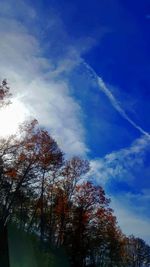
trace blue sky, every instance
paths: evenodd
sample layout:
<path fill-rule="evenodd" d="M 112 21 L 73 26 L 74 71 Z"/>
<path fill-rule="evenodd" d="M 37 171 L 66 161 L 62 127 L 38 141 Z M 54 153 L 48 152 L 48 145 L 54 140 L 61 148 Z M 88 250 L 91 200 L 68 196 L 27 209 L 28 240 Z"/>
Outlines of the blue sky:
<path fill-rule="evenodd" d="M 118 218 L 119 225 L 126 234 L 135 234 L 150 243 L 150 213 L 149 209 L 150 195 L 150 169 L 149 165 L 150 159 L 150 121 L 149 117 L 150 111 L 150 75 L 150 55 L 149 51 L 150 43 L 150 5 L 149 0 L 128 1 L 114 0 L 103 1 L 55 0 L 32 1 L 0 0 L 0 26 L 1 40 L 0 45 L 1 55 L 0 78 L 7 78 L 12 87 L 13 92 L 25 106 L 31 116 L 38 118 L 39 122 L 48 128 L 68 157 L 75 154 L 89 159 L 91 163 L 90 177 L 93 177 L 94 181 L 103 185 L 107 193 L 112 199 L 112 205 Z"/>

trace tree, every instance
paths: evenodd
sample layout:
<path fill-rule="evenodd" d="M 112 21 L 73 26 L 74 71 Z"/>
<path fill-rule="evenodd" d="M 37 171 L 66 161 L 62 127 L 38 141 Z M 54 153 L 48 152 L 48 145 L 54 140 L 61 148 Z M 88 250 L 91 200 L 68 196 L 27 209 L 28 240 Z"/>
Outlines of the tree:
<path fill-rule="evenodd" d="M 128 266 L 131 267 L 146 267 L 150 266 L 150 246 L 147 245 L 142 239 L 134 237 L 135 236 L 131 236 L 127 238 L 126 239 L 126 253 L 128 257 Z"/>
<path fill-rule="evenodd" d="M 8 266 L 8 248 L 7 231 L 7 227 L 1 227 L 1 223 L 0 226 L 0 264 L 7 266 Z M 10 104 L 10 97 L 11 95 L 9 91 L 9 87 L 7 85 L 7 81 L 5 80 L 3 80 L 0 85 L 0 108 L 2 108 L 6 105 Z M 3 184 L 2 180 L 3 170 L 3 160 L 1 154 L 0 155 L 0 194 L 2 189 L 1 185 Z M 2 141 L 0 149 L 3 145 L 3 143 Z M 0 217 L 1 215 L 1 209 L 0 211 Z"/>
<path fill-rule="evenodd" d="M 0 139 L 0 221 L 1 239 L 0 246 L 1 258 L 4 251 L 2 247 L 7 247 L 6 237 L 7 235 L 7 222 L 13 222 L 18 227 L 28 233 L 34 233 L 39 240 L 43 251 L 45 247 L 65 248 L 72 267 L 146 267 L 150 266 L 150 247 L 141 239 L 133 236 L 127 237 L 123 234 L 118 225 L 117 220 L 110 206 L 110 200 L 106 196 L 103 188 L 86 179 L 86 175 L 90 168 L 88 161 L 76 156 L 66 160 L 63 153 L 55 141 L 47 131 L 39 126 L 37 121 L 34 120 L 30 122 L 26 122 L 20 126 L 19 134 L 14 135 L 7 138 Z M 10 93 L 5 79 L 0 86 L 0 107 L 2 108 L 9 103 Z"/>
<path fill-rule="evenodd" d="M 0 85 L 0 108 L 1 108 L 6 105 L 10 104 L 10 96 L 11 98 L 10 88 L 8 86 L 6 79 L 2 80 L 2 81 Z"/>
<path fill-rule="evenodd" d="M 56 216 L 57 222 L 57 227 L 58 231 L 57 236 L 57 246 L 62 245 L 65 241 L 66 237 L 65 232 L 66 234 L 67 225 L 70 224 L 70 218 L 73 206 L 73 200 L 77 184 L 89 170 L 89 164 L 87 160 L 83 160 L 78 157 L 74 157 L 70 160 L 65 162 L 60 174 L 60 178 L 58 182 L 57 188 L 57 192 L 55 210 L 57 217 Z"/>

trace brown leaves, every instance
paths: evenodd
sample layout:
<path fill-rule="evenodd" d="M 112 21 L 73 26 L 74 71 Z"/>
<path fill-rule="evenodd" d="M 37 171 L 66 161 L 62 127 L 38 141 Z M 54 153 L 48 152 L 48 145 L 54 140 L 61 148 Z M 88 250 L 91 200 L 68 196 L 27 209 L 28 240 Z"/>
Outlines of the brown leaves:
<path fill-rule="evenodd" d="M 26 155 L 23 153 L 21 153 L 18 158 L 19 161 L 25 161 L 26 159 Z"/>
<path fill-rule="evenodd" d="M 6 175 L 11 178 L 13 179 L 17 179 L 17 170 L 12 168 L 8 169 L 5 173 L 5 175 Z"/>
<path fill-rule="evenodd" d="M 107 206 L 110 200 L 105 197 L 105 193 L 102 187 L 93 185 L 91 182 L 84 182 L 81 184 L 76 186 L 76 192 L 75 197 L 76 203 L 80 206 L 87 208 L 91 208 L 99 205 L 100 207 Z"/>

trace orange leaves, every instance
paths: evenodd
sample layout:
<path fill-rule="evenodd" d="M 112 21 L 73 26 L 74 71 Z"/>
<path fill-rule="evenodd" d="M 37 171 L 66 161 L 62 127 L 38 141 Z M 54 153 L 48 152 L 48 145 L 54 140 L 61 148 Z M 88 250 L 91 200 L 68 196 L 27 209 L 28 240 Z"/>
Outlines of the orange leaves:
<path fill-rule="evenodd" d="M 7 176 L 13 179 L 16 179 L 17 177 L 17 171 L 14 169 L 12 168 L 8 170 L 4 173 L 7 175 Z"/>
<path fill-rule="evenodd" d="M 28 150 L 32 150 L 34 147 L 34 143 L 26 143 L 25 148 Z"/>
<path fill-rule="evenodd" d="M 35 160 L 39 167 L 46 170 L 46 169 L 50 169 L 54 166 L 58 166 L 59 167 L 62 163 L 63 159 L 63 155 L 57 144 L 54 140 L 48 133 L 47 131 L 41 129 L 36 127 L 36 123 L 33 122 L 33 126 L 32 124 L 31 127 L 27 127 L 26 134 L 24 142 L 24 146 L 25 154 L 29 156 L 27 158 Z"/>
<path fill-rule="evenodd" d="M 105 197 L 105 193 L 104 191 L 100 186 L 96 186 L 94 185 L 90 182 L 85 182 L 81 184 L 76 186 L 76 191 L 75 198 L 78 205 L 81 206 L 85 207 L 87 209 L 93 208 L 99 205 L 100 207 L 104 207 L 108 205 L 109 201 L 110 200 Z"/>
<path fill-rule="evenodd" d="M 18 158 L 19 161 L 24 161 L 26 159 L 26 155 L 23 153 L 21 153 Z"/>

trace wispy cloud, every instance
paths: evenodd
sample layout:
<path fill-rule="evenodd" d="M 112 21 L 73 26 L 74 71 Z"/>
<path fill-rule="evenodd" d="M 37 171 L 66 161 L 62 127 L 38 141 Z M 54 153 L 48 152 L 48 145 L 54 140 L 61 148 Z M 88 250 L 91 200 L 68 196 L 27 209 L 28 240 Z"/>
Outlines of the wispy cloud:
<path fill-rule="evenodd" d="M 112 105 L 121 116 L 126 120 L 136 129 L 143 135 L 146 135 L 150 140 L 150 134 L 147 132 L 141 127 L 137 124 L 129 117 L 125 111 L 121 106 L 121 105 L 117 99 L 115 97 L 110 90 L 106 85 L 102 78 L 96 74 L 96 73 L 88 64 L 84 63 L 87 69 L 92 77 L 97 83 L 100 90 L 107 96 L 110 101 L 110 102 Z"/>
<path fill-rule="evenodd" d="M 149 231 L 150 223 L 150 219 L 149 219 L 138 214 L 137 210 L 133 211 L 132 209 L 131 211 L 131 203 L 124 203 L 124 199 L 126 198 L 126 195 L 121 195 L 123 196 L 111 197 L 112 201 L 111 205 L 115 212 L 119 225 L 123 231 L 126 235 L 132 235 L 132 234 L 143 239 L 149 244 L 150 244 L 150 235 Z"/>
<path fill-rule="evenodd" d="M 132 143 L 132 144 L 125 148 L 121 149 L 117 151 L 114 151 L 106 155 L 102 158 L 98 158 L 94 160 L 91 160 L 91 171 L 90 175 L 94 175 L 98 182 L 105 184 L 112 179 L 129 179 L 129 180 L 133 179 L 132 173 L 132 169 L 133 169 L 137 166 L 142 166 L 143 162 L 143 158 L 146 151 L 150 149 L 150 134 L 143 129 L 132 120 L 121 106 L 120 102 L 118 101 L 104 82 L 89 65 L 84 62 L 84 64 L 90 76 L 96 83 L 98 87 L 108 98 L 111 104 L 118 113 L 136 129 L 143 135 Z"/>
<path fill-rule="evenodd" d="M 106 184 L 107 182 L 111 182 L 112 179 L 125 180 L 129 182 L 131 180 L 135 178 L 132 175 L 133 170 L 136 168 L 142 168 L 145 154 L 150 148 L 150 141 L 149 136 L 145 135 L 143 135 L 143 136 L 137 139 L 128 147 L 110 153 L 106 155 L 102 158 L 98 158 L 94 160 L 91 160 L 91 175 L 95 177 L 97 180 L 97 182 L 102 182 L 100 183 Z"/>
<path fill-rule="evenodd" d="M 89 72 L 89 76 L 96 81 L 99 88 L 108 98 L 113 107 L 118 111 L 118 113 L 143 135 L 141 139 L 139 139 L 128 148 L 117 152 L 113 152 L 101 159 L 91 160 L 91 167 L 97 172 L 97 177 L 111 177 L 125 172 L 125 168 L 121 163 L 133 154 L 133 149 L 139 150 L 136 156 L 148 146 L 150 135 L 132 120 L 122 108 L 120 104 L 100 77 L 96 74 L 94 70 L 83 61 L 81 57 L 82 52 L 89 48 L 92 43 L 90 39 L 84 47 L 78 45 L 74 46 L 69 42 L 61 20 L 57 15 L 52 16 L 52 21 L 47 26 L 53 34 L 50 40 L 50 47 L 54 46 L 54 41 L 58 35 L 54 36 L 54 29 L 60 28 L 64 43 L 65 48 L 65 56 L 59 58 L 54 62 L 53 54 L 50 54 L 47 58 L 43 56 L 43 50 L 41 49 L 39 40 L 32 34 L 26 26 L 17 19 L 17 14 L 25 11 L 31 20 L 37 19 L 37 13 L 33 8 L 29 7 L 23 2 L 14 8 L 13 1 L 1 1 L 1 12 L 0 27 L 1 41 L 0 45 L 1 53 L 0 57 L 1 63 L 0 70 L 1 78 L 7 77 L 14 89 L 14 93 L 30 112 L 31 115 L 36 117 L 44 126 L 48 127 L 64 151 L 70 154 L 78 154 L 85 155 L 88 149 L 85 143 L 85 131 L 82 125 L 82 109 L 71 95 L 69 86 L 63 74 L 71 69 L 77 64 L 83 62 Z M 135 162 L 141 161 L 138 155 Z"/>
<path fill-rule="evenodd" d="M 98 88 L 105 94 L 116 111 L 131 125 L 136 129 L 137 129 L 141 136 L 132 142 L 129 146 L 116 151 L 111 152 L 105 155 L 104 157 L 91 160 L 91 170 L 89 176 L 94 178 L 97 182 L 103 185 L 106 191 L 108 191 L 111 195 L 111 205 L 114 210 L 117 217 L 118 223 L 121 228 L 126 235 L 134 235 L 143 239 L 150 244 L 150 238 L 149 229 L 150 225 L 149 212 L 149 202 L 150 198 L 148 189 L 146 190 L 141 188 L 139 193 L 133 193 L 129 192 L 120 194 L 115 192 L 112 192 L 110 188 L 114 181 L 117 183 L 122 181 L 129 185 L 135 189 L 137 188 L 136 183 L 138 183 L 137 178 L 135 174 L 135 169 L 137 173 L 141 173 L 141 170 L 144 170 L 144 163 L 147 154 L 150 150 L 150 134 L 141 127 L 130 118 L 126 112 L 121 106 L 121 104 L 115 97 L 109 88 L 105 83 L 102 78 L 98 76 L 92 68 L 84 62 L 84 64 L 91 78 L 96 83 Z"/>
<path fill-rule="evenodd" d="M 111 205 L 114 210 L 118 223 L 122 230 L 126 235 L 134 235 L 143 239 L 150 244 L 150 236 L 149 232 L 150 222 L 150 214 L 149 209 L 150 193 L 148 188 L 146 189 L 138 188 L 137 183 L 139 183 L 139 179 L 146 179 L 146 177 L 139 177 L 137 178 L 134 174 L 135 169 L 137 173 L 141 173 L 144 168 L 144 162 L 146 157 L 146 153 L 150 150 L 150 146 L 149 137 L 143 135 L 142 137 L 134 141 L 130 146 L 120 150 L 107 154 L 105 157 L 97 159 L 91 161 L 91 170 L 90 177 L 94 177 L 97 182 L 103 185 L 107 193 L 109 193 L 111 198 Z M 138 193 L 129 192 L 121 192 L 111 191 L 110 187 L 114 181 L 118 182 L 123 181 L 136 191 L 137 189 Z"/>
<path fill-rule="evenodd" d="M 0 79 L 7 78 L 15 96 L 24 106 L 29 112 L 31 117 L 36 117 L 42 125 L 48 128 L 59 144 L 62 149 L 66 152 L 68 156 L 75 154 L 85 156 L 88 150 L 85 140 L 85 130 L 82 123 L 82 108 L 75 100 L 71 94 L 71 91 L 66 78 L 69 71 L 82 62 L 85 66 L 85 71 L 87 70 L 90 78 L 95 81 L 99 89 L 106 95 L 114 109 L 131 125 L 140 132 L 141 137 L 137 139 L 129 146 L 120 150 L 109 153 L 102 158 L 98 158 L 91 160 L 91 170 L 90 175 L 97 179 L 97 182 L 105 185 L 113 179 L 126 179 L 126 181 L 133 180 L 132 169 L 142 167 L 145 154 L 150 147 L 150 134 L 130 118 L 125 110 L 121 107 L 121 103 L 114 96 L 105 83 L 102 78 L 98 76 L 92 68 L 86 64 L 82 58 L 82 54 L 89 49 L 95 42 L 94 38 L 89 38 L 70 41 L 69 37 L 65 31 L 65 28 L 60 17 L 52 11 L 49 16 L 49 23 L 43 26 L 49 35 L 49 38 L 46 49 L 46 54 L 41 47 L 41 41 L 31 31 L 29 24 L 38 21 L 38 15 L 36 10 L 29 6 L 24 1 L 14 0 L 2 0 L 0 3 L 0 33 L 1 37 L 0 48 Z M 147 234 L 149 231 L 149 221 L 144 221 L 139 217 L 135 216 L 130 210 L 129 205 L 121 205 L 122 199 L 113 199 L 113 206 L 119 219 L 119 224 L 127 234 L 133 233 L 147 239 Z"/>
<path fill-rule="evenodd" d="M 70 93 L 70 89 L 66 79 L 62 73 L 65 71 L 70 71 L 71 67 L 78 62 L 76 52 L 69 47 L 65 58 L 54 61 L 53 54 L 51 54 L 47 57 L 43 56 L 44 51 L 41 49 L 40 42 L 32 33 L 26 25 L 26 23 L 22 23 L 18 17 L 26 11 L 26 16 L 34 20 L 36 17 L 36 12 L 33 8 L 29 8 L 24 2 L 18 3 L 15 10 L 13 3 L 16 3 L 15 1 L 2 1 L 0 5 L 1 9 L 0 28 L 0 33 L 1 37 L 0 48 L 1 52 L 0 57 L 0 79 L 7 78 L 12 89 L 14 95 L 28 110 L 31 117 L 36 117 L 43 126 L 46 126 L 57 141 L 62 149 L 69 155 L 76 154 L 81 155 L 85 155 L 87 151 L 87 148 L 85 144 L 84 131 L 82 124 L 82 110 Z M 56 29 L 56 24 L 52 26 Z"/>
<path fill-rule="evenodd" d="M 97 77 L 98 83 L 100 87 L 100 88 L 105 94 L 109 99 L 114 108 L 119 112 L 122 117 L 126 120 L 136 129 L 142 134 L 143 134 L 150 138 L 150 134 L 144 130 L 131 119 L 124 110 L 111 92 L 106 85 L 102 79 L 103 78 Z"/>

